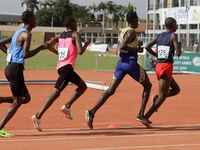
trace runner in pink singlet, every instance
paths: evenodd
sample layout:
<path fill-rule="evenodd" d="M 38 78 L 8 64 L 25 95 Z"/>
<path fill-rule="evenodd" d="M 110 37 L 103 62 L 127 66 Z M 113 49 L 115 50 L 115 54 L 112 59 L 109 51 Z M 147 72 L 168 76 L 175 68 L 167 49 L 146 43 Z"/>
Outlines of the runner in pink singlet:
<path fill-rule="evenodd" d="M 39 112 L 32 116 L 31 119 L 33 120 L 34 126 L 37 130 L 42 131 L 41 127 L 40 126 L 40 119 L 45 112 L 60 95 L 62 91 L 68 84 L 70 82 L 78 86 L 78 88 L 73 92 L 72 96 L 68 102 L 68 103 L 62 106 L 61 110 L 65 115 L 68 119 L 73 119 L 70 112 L 71 110 L 70 108 L 73 103 L 74 102 L 86 91 L 87 87 L 85 83 L 75 71 L 74 73 L 75 62 L 77 55 L 77 54 L 82 55 L 85 51 L 90 42 L 88 39 L 85 42 L 84 46 L 82 46 L 81 41 L 81 37 L 80 33 L 77 32 L 77 28 L 76 21 L 72 16 L 69 16 L 65 18 L 64 23 L 66 27 L 66 29 L 67 30 L 53 38 L 48 42 L 49 44 L 49 49 L 53 52 L 58 55 L 58 60 L 57 69 L 59 76 L 59 77 L 56 82 L 55 86 L 52 92 L 47 98 L 44 104 L 40 110 L 39 111 Z M 56 44 L 57 43 L 59 44 L 58 51 L 53 48 L 52 45 Z"/>

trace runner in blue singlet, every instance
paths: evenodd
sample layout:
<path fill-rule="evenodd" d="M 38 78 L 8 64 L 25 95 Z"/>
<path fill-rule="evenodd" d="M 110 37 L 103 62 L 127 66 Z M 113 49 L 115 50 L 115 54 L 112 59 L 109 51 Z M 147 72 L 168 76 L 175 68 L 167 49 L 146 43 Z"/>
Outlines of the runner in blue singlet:
<path fill-rule="evenodd" d="M 22 15 L 22 20 L 24 24 L 23 28 L 19 29 L 14 33 L 10 36 L 0 41 L 0 48 L 3 52 L 7 54 L 7 59 L 8 64 L 5 70 L 5 73 L 6 77 L 10 83 L 10 86 L 12 93 L 13 96 L 9 97 L 0 97 L 0 103 L 11 103 L 11 105 L 6 112 L 5 116 L 3 118 L 0 123 L 0 136 L 7 137 L 12 137 L 13 135 L 6 132 L 5 128 L 4 127 L 8 122 L 14 115 L 20 106 L 29 102 L 31 98 L 29 93 L 24 82 L 24 78 L 23 74 L 25 59 L 33 56 L 43 49 L 47 49 L 49 45 L 47 43 L 42 45 L 34 50 L 30 51 L 29 51 L 31 40 L 31 30 L 36 27 L 36 23 L 35 16 L 32 12 L 28 11 L 24 11 Z M 11 46 L 8 50 L 6 44 L 11 42 Z"/>

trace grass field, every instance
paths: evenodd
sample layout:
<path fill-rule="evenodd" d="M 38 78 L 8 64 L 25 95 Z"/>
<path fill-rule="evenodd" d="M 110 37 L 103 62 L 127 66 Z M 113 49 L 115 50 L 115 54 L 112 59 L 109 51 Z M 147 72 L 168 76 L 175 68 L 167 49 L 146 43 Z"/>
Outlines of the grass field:
<path fill-rule="evenodd" d="M 57 55 L 56 55 L 48 50 L 43 50 L 33 57 L 32 58 L 28 58 L 25 63 L 25 69 L 30 69 L 49 70 L 55 70 L 56 68 L 57 62 L 58 60 Z M 77 55 L 75 70 L 86 70 L 91 71 L 95 70 L 96 64 L 96 54 L 106 54 L 115 55 L 115 52 L 106 52 L 102 53 L 102 52 L 84 51 L 86 52 L 82 55 Z M 115 70 L 115 67 L 119 59 L 119 57 L 98 57 L 98 70 Z M 6 67 L 6 54 L 5 54 L 2 52 L 1 51 L 0 58 L 0 68 L 3 69 Z M 142 58 L 142 67 L 144 67 L 144 58 Z M 32 49 L 36 48 L 34 47 L 30 48 Z"/>

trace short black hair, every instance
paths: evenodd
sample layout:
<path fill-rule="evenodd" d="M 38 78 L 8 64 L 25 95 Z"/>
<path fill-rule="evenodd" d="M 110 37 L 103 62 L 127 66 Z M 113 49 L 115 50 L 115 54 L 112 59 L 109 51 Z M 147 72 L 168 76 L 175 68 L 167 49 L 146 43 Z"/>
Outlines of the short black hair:
<path fill-rule="evenodd" d="M 28 24 L 31 17 L 34 15 L 33 12 L 29 11 L 24 11 L 22 14 L 21 18 L 24 23 Z"/>
<path fill-rule="evenodd" d="M 138 18 L 137 13 L 136 11 L 131 11 L 127 13 L 126 19 L 128 23 L 131 23 L 133 19 L 134 19 Z"/>
<path fill-rule="evenodd" d="M 173 24 L 176 20 L 174 18 L 170 17 L 169 17 L 165 19 L 165 26 L 169 29 L 171 29 Z"/>
<path fill-rule="evenodd" d="M 70 27 L 71 23 L 75 21 L 75 18 L 71 16 L 67 16 L 66 18 L 65 16 L 64 23 L 65 27 Z"/>

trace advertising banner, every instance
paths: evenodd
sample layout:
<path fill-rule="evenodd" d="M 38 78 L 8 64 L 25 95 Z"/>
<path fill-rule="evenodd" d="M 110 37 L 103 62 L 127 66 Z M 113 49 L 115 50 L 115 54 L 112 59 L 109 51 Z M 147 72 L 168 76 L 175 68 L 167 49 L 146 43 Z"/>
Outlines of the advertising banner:
<path fill-rule="evenodd" d="M 200 23 L 200 6 L 191 6 L 189 7 L 183 7 L 167 8 L 159 9 L 159 15 L 160 21 L 160 25 L 164 25 L 164 22 L 167 17 L 173 17 L 175 20 L 176 18 L 177 24 L 196 24 Z"/>
<path fill-rule="evenodd" d="M 176 53 L 174 57 L 173 71 L 177 72 L 200 73 L 200 53 L 182 53 L 180 57 L 176 56 Z M 148 71 L 155 71 L 156 66 L 157 62 L 157 58 L 153 56 L 147 52 L 146 51 L 145 60 L 145 69 Z"/>

